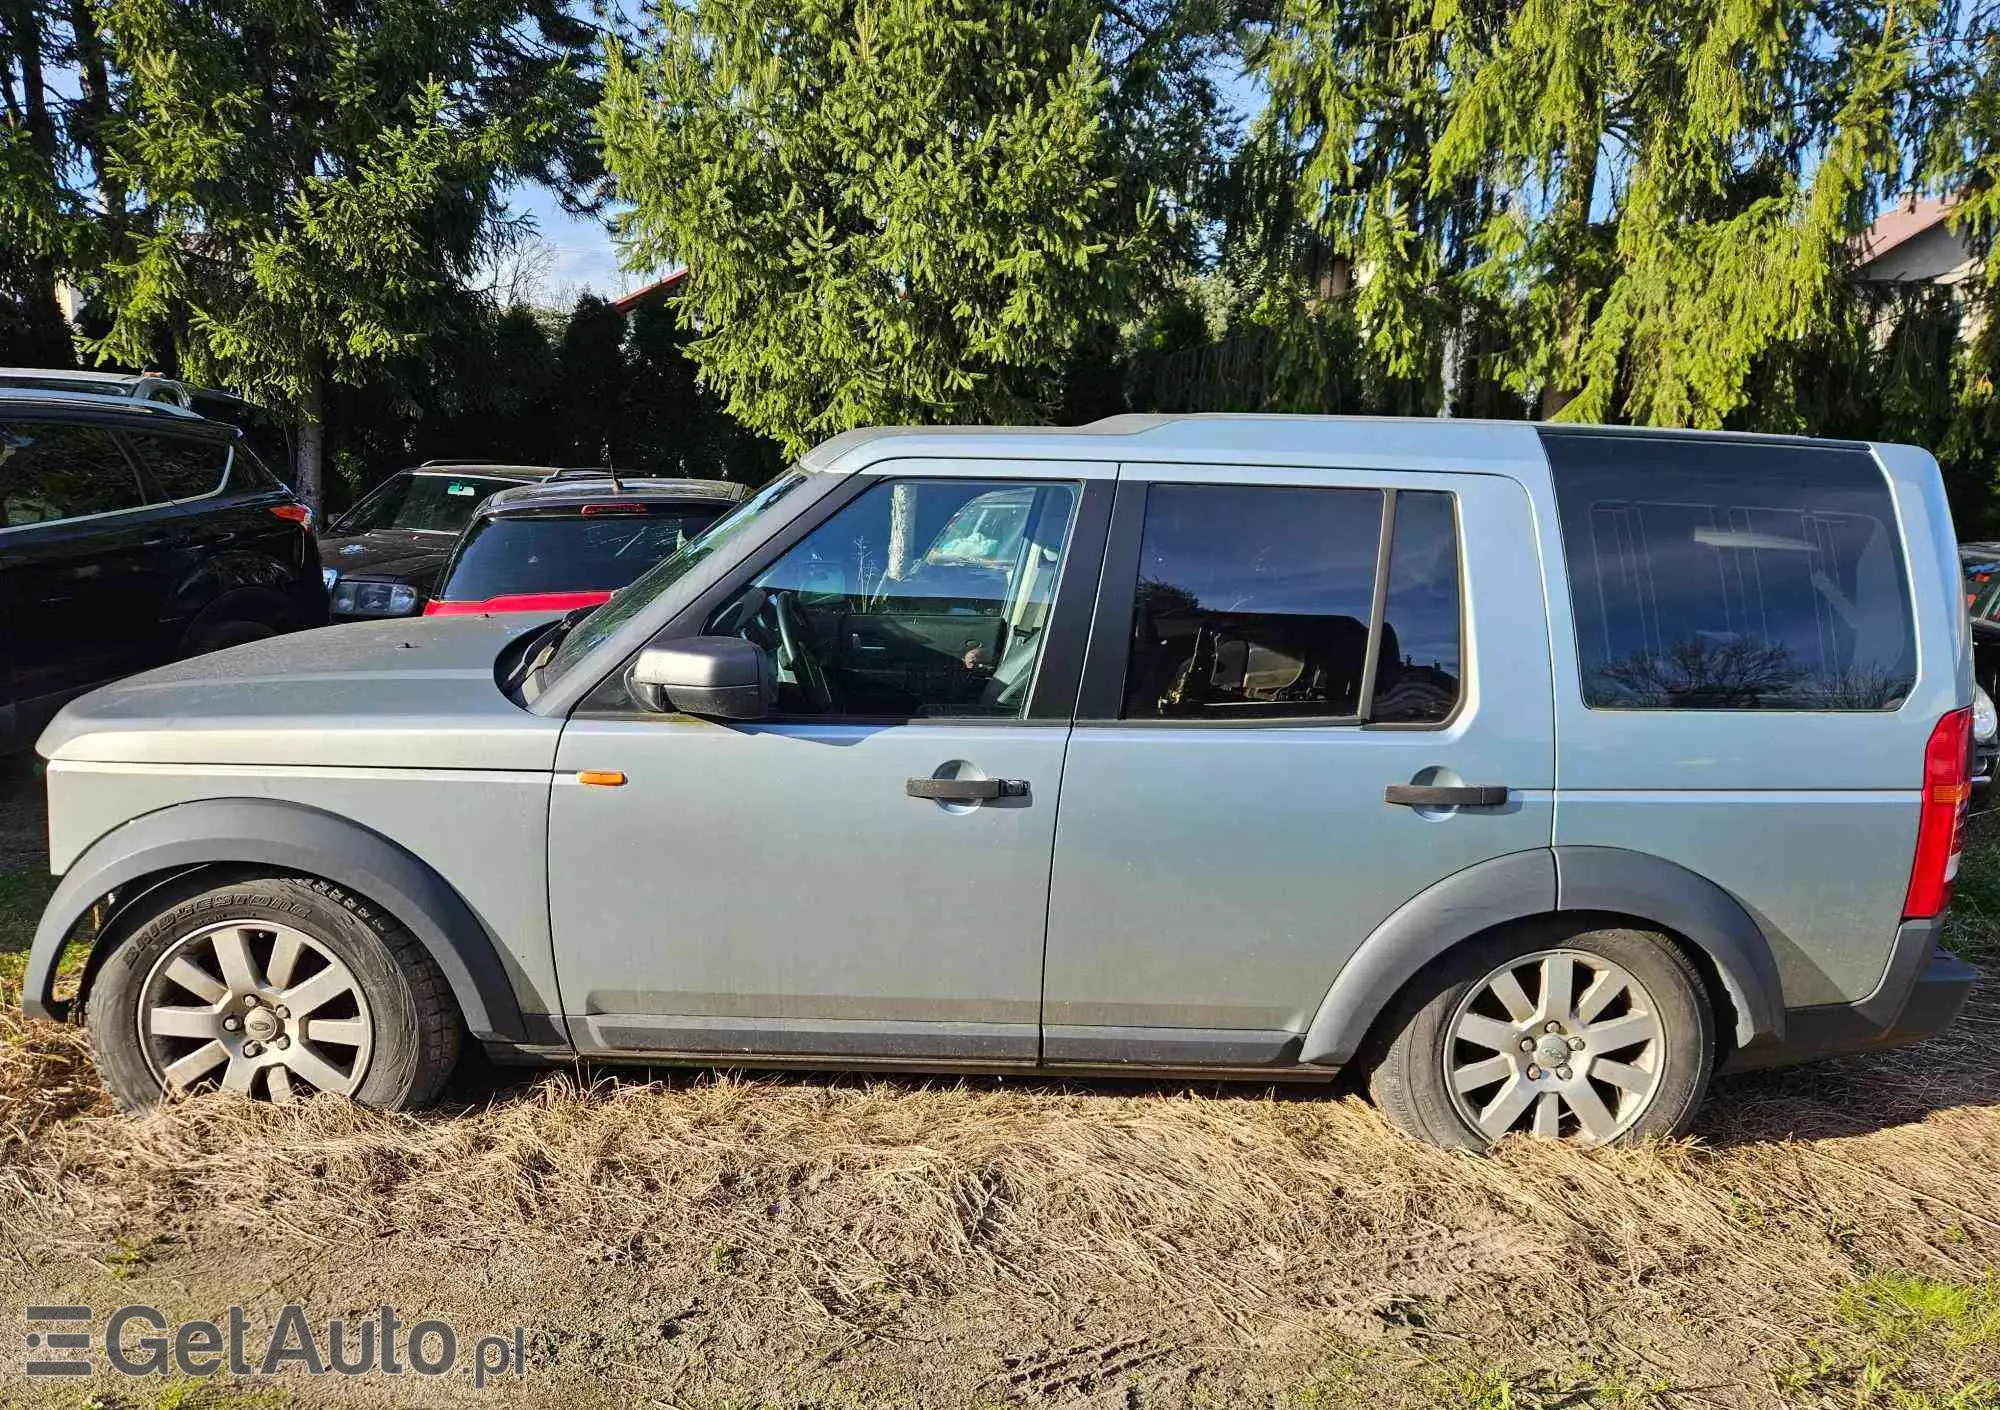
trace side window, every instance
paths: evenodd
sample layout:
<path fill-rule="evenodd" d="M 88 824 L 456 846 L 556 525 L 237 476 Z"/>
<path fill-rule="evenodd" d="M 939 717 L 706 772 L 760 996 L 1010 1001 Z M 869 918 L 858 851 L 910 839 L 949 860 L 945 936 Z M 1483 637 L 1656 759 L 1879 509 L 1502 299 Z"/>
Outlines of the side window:
<path fill-rule="evenodd" d="M 1378 667 L 1369 719 L 1377 723 L 1435 724 L 1444 721 L 1455 710 L 1461 691 L 1461 614 L 1458 541 L 1453 495 L 1430 491 L 1403 491 L 1396 493 Z"/>
<path fill-rule="evenodd" d="M 219 492 L 228 481 L 232 460 L 232 447 L 226 442 L 128 433 L 130 442 L 146 466 L 155 485 L 166 498 L 175 501 L 198 499 Z"/>
<path fill-rule="evenodd" d="M 1595 708 L 1854 711 L 1894 709 L 1914 681 L 1915 649 L 1905 565 L 1890 493 L 1880 470 L 1864 450 L 1764 443 L 1549 434 L 1544 440 L 1552 466 L 1575 616 L 1582 694 Z"/>
<path fill-rule="evenodd" d="M 1357 716 L 1368 645 L 1382 515 L 1382 492 L 1358 489 L 1154 485 L 1147 494 L 1123 713 L 1133 719 L 1182 718 L 1213 720 Z"/>
<path fill-rule="evenodd" d="M 752 639 L 773 653 L 780 682 L 779 714 L 856 718 L 1021 717 L 1026 709 L 1051 610 L 1078 491 L 1077 485 L 955 480 L 897 480 L 872 487 L 809 535 L 710 620 L 708 631 Z"/>
<path fill-rule="evenodd" d="M 111 429 L 93 425 L 16 421 L 0 423 L 0 526 L 12 528 L 107 513 L 140 506 L 145 500 L 130 462 Z"/>

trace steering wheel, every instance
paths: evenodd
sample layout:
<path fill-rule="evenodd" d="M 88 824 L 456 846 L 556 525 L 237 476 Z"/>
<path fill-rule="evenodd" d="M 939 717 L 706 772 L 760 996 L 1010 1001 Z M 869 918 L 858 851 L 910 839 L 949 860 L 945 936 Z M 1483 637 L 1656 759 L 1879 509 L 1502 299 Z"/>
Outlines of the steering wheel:
<path fill-rule="evenodd" d="M 815 710 L 834 714 L 837 708 L 829 682 L 816 656 L 801 644 L 808 632 L 797 616 L 797 608 L 790 593 L 781 590 L 770 593 L 768 600 L 782 650 L 797 679 L 798 684 Z"/>

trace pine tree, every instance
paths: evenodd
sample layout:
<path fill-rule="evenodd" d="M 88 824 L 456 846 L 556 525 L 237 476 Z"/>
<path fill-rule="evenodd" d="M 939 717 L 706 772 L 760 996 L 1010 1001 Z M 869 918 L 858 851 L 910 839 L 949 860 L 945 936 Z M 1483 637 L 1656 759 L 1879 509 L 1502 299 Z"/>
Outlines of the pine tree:
<path fill-rule="evenodd" d="M 1148 218 L 1121 203 L 1119 175 L 1106 153 L 1108 84 L 1093 45 L 1097 11 L 1077 0 L 694 0 L 661 13 L 647 48 L 635 59 L 613 53 L 600 118 L 606 161 L 631 212 L 621 227 L 636 267 L 685 264 L 690 271 L 679 309 L 697 335 L 687 350 L 736 417 L 795 452 L 833 432 L 871 422 L 1041 419 L 1060 396 L 1063 361 L 1089 321 L 1125 303 L 1132 273 L 1144 257 Z"/>
<path fill-rule="evenodd" d="M 106 0 L 102 11 L 111 57 L 126 81 L 125 114 L 114 126 L 109 167 L 138 203 L 94 290 L 112 309 L 111 330 L 91 348 L 98 357 L 138 362 L 169 346 L 184 374 L 295 408 L 301 415 L 297 488 L 315 502 L 321 493 L 320 432 L 330 382 L 353 382 L 411 352 L 451 321 L 508 183 L 524 174 L 562 177 L 587 166 L 576 117 L 592 92 L 574 61 L 594 39 L 556 0 L 326 0 Z"/>
<path fill-rule="evenodd" d="M 1852 239 L 1905 174 L 1900 143 L 1925 42 L 1940 13 L 1936 0 L 1817 5 L 1774 0 L 1544 0 L 1504 5 L 1452 0 L 1406 5 L 1286 0 L 1257 59 L 1273 91 L 1269 129 L 1296 144 L 1299 220 L 1327 236 L 1352 273 L 1351 311 L 1377 377 L 1430 379 L 1447 345 L 1468 340 L 1488 350 L 1488 371 L 1547 415 L 1715 426 L 1745 419 L 1796 420 L 1780 385 L 1766 385 L 1772 404 L 1750 406 L 1761 369 L 1776 350 L 1798 346 L 1842 320 Z"/>

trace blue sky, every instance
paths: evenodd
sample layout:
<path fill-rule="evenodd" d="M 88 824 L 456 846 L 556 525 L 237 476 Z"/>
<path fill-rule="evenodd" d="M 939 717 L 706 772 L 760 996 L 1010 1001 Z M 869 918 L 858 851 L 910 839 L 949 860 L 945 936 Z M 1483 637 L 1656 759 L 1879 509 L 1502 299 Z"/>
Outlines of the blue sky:
<path fill-rule="evenodd" d="M 555 248 L 557 263 L 548 280 L 553 289 L 568 285 L 586 287 L 600 295 L 617 296 L 647 281 L 647 276 L 634 277 L 621 273 L 616 250 L 602 221 L 574 216 L 564 211 L 545 188 L 529 185 L 516 189 L 511 204 L 514 211 L 533 215 L 541 235 Z"/>

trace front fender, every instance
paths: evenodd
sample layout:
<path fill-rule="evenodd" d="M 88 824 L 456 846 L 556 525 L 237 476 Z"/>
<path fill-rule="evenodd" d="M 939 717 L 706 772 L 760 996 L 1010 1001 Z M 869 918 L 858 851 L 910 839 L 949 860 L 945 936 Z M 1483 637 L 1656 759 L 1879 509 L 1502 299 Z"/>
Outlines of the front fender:
<path fill-rule="evenodd" d="M 348 889 L 387 910 L 412 932 L 444 974 L 472 1036 L 481 1040 L 522 1041 L 526 1036 L 519 1005 L 490 933 L 458 893 L 431 868 L 397 844 L 352 820 L 280 799 L 206 799 L 174 805 L 128 821 L 92 843 L 70 867 L 45 910 L 34 937 L 23 985 L 23 1010 L 32 1016 L 61 1020 L 68 1006 L 53 997 L 54 970 L 65 942 L 89 908 L 109 893 L 203 865 L 267 867 L 275 873 L 318 877 Z"/>

